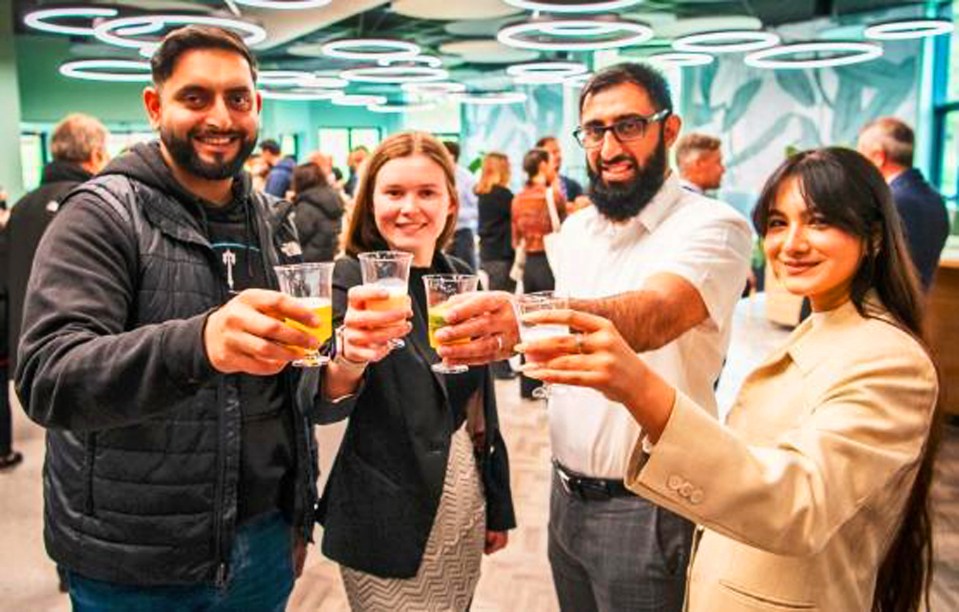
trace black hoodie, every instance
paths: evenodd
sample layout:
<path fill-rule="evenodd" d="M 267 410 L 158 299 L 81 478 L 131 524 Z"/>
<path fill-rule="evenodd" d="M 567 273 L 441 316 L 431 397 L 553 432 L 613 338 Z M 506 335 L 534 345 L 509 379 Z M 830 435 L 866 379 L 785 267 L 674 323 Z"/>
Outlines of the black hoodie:
<path fill-rule="evenodd" d="M 226 294 L 231 295 L 249 288 L 270 288 L 272 274 L 261 251 L 250 199 L 251 181 L 246 171 L 238 174 L 233 183 L 233 201 L 226 205 L 218 205 L 208 202 L 186 190 L 175 178 L 163 158 L 158 141 L 134 145 L 128 153 L 117 157 L 102 171 L 101 175 L 117 174 L 132 178 L 158 189 L 183 205 L 200 223 L 217 256 L 219 275 L 226 287 Z M 240 478 L 238 496 L 238 522 L 271 510 L 280 509 L 289 517 L 292 511 L 293 483 L 295 471 L 295 452 L 289 402 L 284 392 L 281 375 L 266 377 L 239 375 L 240 403 L 242 414 Z"/>

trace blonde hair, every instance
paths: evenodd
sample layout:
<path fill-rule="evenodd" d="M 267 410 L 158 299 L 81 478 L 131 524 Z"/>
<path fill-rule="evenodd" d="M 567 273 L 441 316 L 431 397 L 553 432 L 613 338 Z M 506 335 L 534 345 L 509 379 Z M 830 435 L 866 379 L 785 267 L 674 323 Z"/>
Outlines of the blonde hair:
<path fill-rule="evenodd" d="M 476 194 L 486 194 L 493 190 L 494 185 L 508 188 L 511 176 L 511 171 L 508 158 L 505 154 L 498 152 L 491 152 L 484 156 L 480 178 L 474 190 Z"/>
<path fill-rule="evenodd" d="M 386 242 L 376 225 L 373 207 L 373 198 L 377 176 L 384 165 L 391 160 L 418 155 L 423 155 L 435 162 L 443 171 L 446 187 L 450 200 L 450 210 L 455 211 L 459 204 L 455 181 L 455 166 L 452 158 L 446 148 L 436 139 L 428 133 L 416 131 L 408 131 L 395 134 L 383 140 L 366 161 L 366 167 L 357 190 L 353 211 L 346 237 L 346 253 L 353 255 L 383 248 Z M 442 232 L 436 242 L 436 249 L 444 247 L 454 233 L 457 219 L 456 214 L 450 214 Z"/>

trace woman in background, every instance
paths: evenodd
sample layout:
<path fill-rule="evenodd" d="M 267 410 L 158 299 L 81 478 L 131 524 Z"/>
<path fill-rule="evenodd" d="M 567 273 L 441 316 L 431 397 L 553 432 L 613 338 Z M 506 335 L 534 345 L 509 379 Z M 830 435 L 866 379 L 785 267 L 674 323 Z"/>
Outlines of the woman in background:
<path fill-rule="evenodd" d="M 304 260 L 308 262 L 332 262 L 338 253 L 344 207 L 343 202 L 336 190 L 328 184 L 327 177 L 320 167 L 314 163 L 300 164 L 293 170 L 292 185 L 294 196 L 295 214 L 294 219 L 303 252 Z"/>
<path fill-rule="evenodd" d="M 324 554 L 338 563 L 352 610 L 467 610 L 479 577 L 481 558 L 507 545 L 507 531 L 515 526 L 506 447 L 499 431 L 494 389 L 488 366 L 472 367 L 465 373 L 446 376 L 434 373 L 429 366 L 439 360 L 428 339 L 426 294 L 423 279 L 426 274 L 471 273 L 462 262 L 445 257 L 442 250 L 455 229 L 457 205 L 453 162 L 441 143 L 424 132 L 405 132 L 388 137 L 374 151 L 358 188 L 353 216 L 347 236 L 347 255 L 336 262 L 333 284 L 334 324 L 341 325 L 338 355 L 324 372 L 324 393 L 328 399 L 353 403 L 350 420 L 320 506 Z M 413 255 L 409 281 L 409 298 L 403 308 L 385 311 L 374 303 L 390 296 L 382 288 L 363 286 L 358 254 L 383 250 L 403 251 Z M 405 347 L 391 350 L 389 340 L 404 337 Z"/>
<path fill-rule="evenodd" d="M 571 310 L 527 318 L 537 322 L 567 322 L 584 334 L 530 344 L 526 355 L 539 364 L 529 374 L 548 382 L 588 386 L 625 405 L 646 436 L 636 447 L 624 480 L 632 491 L 705 527 L 692 559 L 686 608 L 693 611 L 802 610 L 916 611 L 928 590 L 931 560 L 931 533 L 927 502 L 938 433 L 938 376 L 922 338 L 922 298 L 888 186 L 871 162 L 853 151 L 834 147 L 801 153 L 788 159 L 769 179 L 752 216 L 770 266 L 789 292 L 809 298 L 813 314 L 792 333 L 784 346 L 747 377 L 724 426 L 646 367 L 607 320 Z"/>

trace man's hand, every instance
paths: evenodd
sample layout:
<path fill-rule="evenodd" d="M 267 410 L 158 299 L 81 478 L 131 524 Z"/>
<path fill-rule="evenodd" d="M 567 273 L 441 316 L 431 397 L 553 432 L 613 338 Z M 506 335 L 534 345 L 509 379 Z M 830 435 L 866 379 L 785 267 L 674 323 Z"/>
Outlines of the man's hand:
<path fill-rule="evenodd" d="M 451 307 L 445 312 L 448 325 L 437 331 L 435 336 L 440 345 L 437 352 L 449 365 L 482 365 L 509 358 L 513 353 L 513 347 L 519 342 L 519 330 L 511 294 L 503 291 L 483 291 L 456 296 L 450 300 Z M 461 344 L 451 344 L 464 338 L 471 341 Z"/>
<path fill-rule="evenodd" d="M 292 360 L 302 357 L 304 350 L 318 348 L 319 344 L 316 338 L 284 323 L 284 319 L 289 318 L 309 327 L 315 327 L 321 324 L 317 316 L 293 297 L 276 291 L 257 289 L 249 289 L 240 293 L 208 317 L 203 333 L 204 347 L 211 364 L 218 371 L 224 373 L 244 373 L 256 375 L 270 375 L 278 373 Z"/>

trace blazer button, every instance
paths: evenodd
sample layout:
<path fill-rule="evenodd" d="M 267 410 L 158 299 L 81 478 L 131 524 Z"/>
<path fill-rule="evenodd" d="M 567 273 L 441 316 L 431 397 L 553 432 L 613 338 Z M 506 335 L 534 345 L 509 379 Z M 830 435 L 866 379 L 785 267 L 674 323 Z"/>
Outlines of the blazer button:
<path fill-rule="evenodd" d="M 689 500 L 693 505 L 698 504 L 702 502 L 704 495 L 703 491 L 700 489 L 696 489 L 689 495 Z"/>
<path fill-rule="evenodd" d="M 667 481 L 667 485 L 670 489 L 675 491 L 679 490 L 682 485 L 684 481 L 680 476 L 676 475 L 669 476 Z"/>

